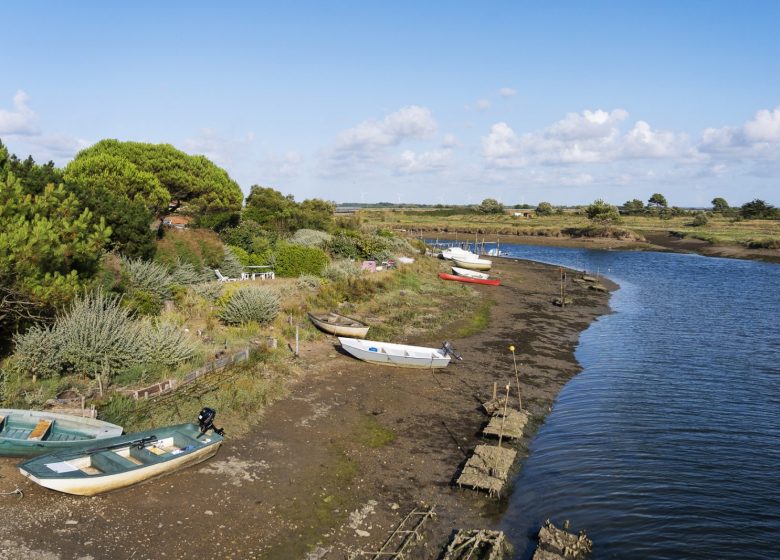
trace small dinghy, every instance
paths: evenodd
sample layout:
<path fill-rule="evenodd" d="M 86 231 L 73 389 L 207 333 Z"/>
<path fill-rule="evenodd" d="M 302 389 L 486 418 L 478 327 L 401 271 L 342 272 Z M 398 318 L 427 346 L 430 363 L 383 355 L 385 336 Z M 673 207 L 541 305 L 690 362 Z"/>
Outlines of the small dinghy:
<path fill-rule="evenodd" d="M 456 256 L 452 259 L 455 264 L 460 268 L 482 271 L 485 270 L 490 270 L 492 265 L 492 261 L 485 259 L 474 258 L 470 258 L 464 259 Z"/>
<path fill-rule="evenodd" d="M 453 260 L 456 258 L 468 259 L 472 259 L 477 258 L 477 255 L 469 250 L 465 250 L 459 247 L 450 247 L 452 248 L 445 249 L 441 251 L 441 258 L 448 260 Z"/>
<path fill-rule="evenodd" d="M 445 342 L 441 349 L 405 345 L 374 341 L 359 340 L 352 338 L 338 337 L 343 349 L 358 359 L 373 363 L 412 368 L 442 368 L 448 365 L 452 357 L 463 359 L 453 351 L 450 342 Z"/>
<path fill-rule="evenodd" d="M 486 280 L 490 277 L 487 273 L 482 273 L 477 271 L 456 267 L 454 266 L 450 268 L 455 275 L 478 279 Z"/>
<path fill-rule="evenodd" d="M 315 326 L 324 332 L 338 336 L 342 336 L 354 338 L 365 338 L 369 329 L 369 325 L 357 320 L 334 312 L 323 314 L 318 314 L 308 313 L 309 318 Z"/>
<path fill-rule="evenodd" d="M 69 494 L 90 496 L 122 488 L 199 463 L 215 455 L 223 440 L 224 431 L 213 426 L 215 411 L 205 407 L 198 416 L 198 425 L 190 423 L 170 426 L 109 439 L 102 441 L 100 446 L 60 451 L 25 461 L 19 465 L 20 472 L 35 483 L 50 489 Z"/>
<path fill-rule="evenodd" d="M 87 444 L 91 441 L 120 436 L 124 429 L 120 426 L 95 419 L 50 412 L 12 409 L 0 409 L 0 456 L 19 457 L 30 457 L 53 451 Z"/>
<path fill-rule="evenodd" d="M 473 283 L 477 284 L 497 286 L 501 283 L 499 279 L 486 279 L 469 277 L 467 276 L 453 275 L 445 273 L 439 273 L 439 278 L 444 280 L 457 281 L 467 283 Z"/>

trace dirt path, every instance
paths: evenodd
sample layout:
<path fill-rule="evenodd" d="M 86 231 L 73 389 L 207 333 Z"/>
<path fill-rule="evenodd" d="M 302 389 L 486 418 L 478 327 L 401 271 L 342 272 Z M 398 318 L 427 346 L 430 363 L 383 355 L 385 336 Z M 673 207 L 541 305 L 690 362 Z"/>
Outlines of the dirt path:
<path fill-rule="evenodd" d="M 439 373 L 369 365 L 344 356 L 332 341 L 303 348 L 301 359 L 309 366 L 307 375 L 293 383 L 289 397 L 269 406 L 264 417 L 246 438 L 228 440 L 215 458 L 197 467 L 132 488 L 93 498 L 67 497 L 38 487 L 19 476 L 14 460 L 0 459 L 0 492 L 22 487 L 26 498 L 0 497 L 0 513 L 6 521 L 0 527 L 0 558 L 60 559 L 247 558 L 345 558 L 348 551 L 377 549 L 400 519 L 418 503 L 437 504 L 438 519 L 429 526 L 425 546 L 418 547 L 418 558 L 434 558 L 454 527 L 496 527 L 504 504 L 451 484 L 468 451 L 482 439 L 477 435 L 486 419 L 477 407 L 490 393 L 494 380 L 501 385 L 514 376 L 508 344 L 515 343 L 521 368 L 524 405 L 533 415 L 537 427 L 563 384 L 580 370 L 572 355 L 581 330 L 607 310 L 608 295 L 576 285 L 570 288 L 576 305 L 562 310 L 549 303 L 558 290 L 558 268 L 534 263 L 500 260 L 495 268 L 504 286 L 479 288 L 495 302 L 487 330 L 452 342 L 465 359 Z M 454 329 L 452 325 L 440 332 L 409 342 L 438 346 Z M 524 458 L 529 437 L 517 444 Z"/>

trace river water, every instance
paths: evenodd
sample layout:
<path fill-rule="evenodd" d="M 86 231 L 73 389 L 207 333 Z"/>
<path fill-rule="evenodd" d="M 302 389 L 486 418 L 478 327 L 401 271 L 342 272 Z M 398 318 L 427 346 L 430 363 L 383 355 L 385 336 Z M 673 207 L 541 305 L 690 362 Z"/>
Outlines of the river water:
<path fill-rule="evenodd" d="M 516 547 L 516 558 L 530 558 L 533 534 L 547 517 L 559 523 L 569 518 L 573 530 L 585 529 L 594 542 L 594 559 L 780 559 L 780 265 L 670 253 L 601 251 L 516 245 L 501 245 L 511 256 L 562 265 L 608 276 L 621 286 L 609 301 L 614 312 L 597 320 L 582 335 L 575 355 L 584 369 L 565 386 L 531 445 L 530 455 L 516 479 L 503 525 Z"/>

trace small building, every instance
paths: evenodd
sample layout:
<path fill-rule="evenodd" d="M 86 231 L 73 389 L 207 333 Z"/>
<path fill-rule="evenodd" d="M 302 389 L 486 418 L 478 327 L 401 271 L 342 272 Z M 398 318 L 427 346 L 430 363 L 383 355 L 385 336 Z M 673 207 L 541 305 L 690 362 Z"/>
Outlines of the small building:
<path fill-rule="evenodd" d="M 519 218 L 528 219 L 533 217 L 533 212 L 529 210 L 515 210 L 510 214 L 514 217 Z"/>
<path fill-rule="evenodd" d="M 168 215 L 163 220 L 163 225 L 167 227 L 178 229 L 183 229 L 187 228 L 190 221 L 189 217 L 178 215 Z"/>

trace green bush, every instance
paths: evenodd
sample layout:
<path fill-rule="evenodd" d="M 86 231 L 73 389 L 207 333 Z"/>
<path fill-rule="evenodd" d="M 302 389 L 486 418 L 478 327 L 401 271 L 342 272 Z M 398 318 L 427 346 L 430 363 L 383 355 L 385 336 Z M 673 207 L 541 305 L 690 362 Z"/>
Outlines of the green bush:
<path fill-rule="evenodd" d="M 346 280 L 357 277 L 361 275 L 361 269 L 352 261 L 345 259 L 342 260 L 334 261 L 325 266 L 322 272 L 322 276 L 327 279 L 337 281 L 342 280 Z"/>
<path fill-rule="evenodd" d="M 124 281 L 130 293 L 137 291 L 145 292 L 157 296 L 160 300 L 169 299 L 171 294 L 171 286 L 173 282 L 167 266 L 158 262 L 142 260 L 143 259 L 130 259 L 123 257 L 121 258 L 122 276 Z"/>
<path fill-rule="evenodd" d="M 272 321 L 278 313 L 280 308 L 280 300 L 278 294 L 266 287 L 243 287 L 234 291 L 220 313 L 220 319 L 227 324 L 242 324 L 254 321 L 260 323 L 266 323 Z"/>
<path fill-rule="evenodd" d="M 232 278 L 240 278 L 244 269 L 242 264 L 238 257 L 233 252 L 227 245 L 224 249 L 224 256 L 218 267 L 221 273 L 225 276 Z"/>
<path fill-rule="evenodd" d="M 307 274 L 301 274 L 298 279 L 297 283 L 297 287 L 302 290 L 315 290 L 319 288 L 322 284 L 322 280 L 318 276 Z M 329 265 L 325 267 L 327 269 Z"/>
<path fill-rule="evenodd" d="M 193 357 L 196 351 L 196 343 L 178 325 L 165 321 L 149 321 L 144 324 L 141 346 L 145 362 L 170 366 L 174 366 Z"/>
<path fill-rule="evenodd" d="M 308 229 L 299 229 L 289 238 L 289 243 L 309 247 L 323 247 L 331 240 L 333 236 L 323 231 Z"/>
<path fill-rule="evenodd" d="M 274 262 L 275 272 L 279 277 L 297 277 L 303 274 L 308 274 L 319 275 L 328 261 L 328 257 L 324 251 L 318 248 L 312 247 L 305 247 L 298 245 L 294 245 L 287 243 L 279 243 L 277 245 Z"/>
<path fill-rule="evenodd" d="M 214 277 L 213 271 L 209 270 L 199 269 L 190 263 L 179 261 L 175 267 L 171 270 L 170 274 L 172 282 L 181 286 L 188 286 L 193 285 L 207 281 L 211 281 Z"/>
<path fill-rule="evenodd" d="M 708 223 L 708 219 L 706 215 L 703 213 L 698 213 L 694 218 L 691 224 L 692 226 L 697 227 L 706 225 Z"/>
<path fill-rule="evenodd" d="M 14 365 L 17 369 L 30 375 L 35 375 L 41 379 L 55 377 L 62 373 L 62 341 L 55 331 L 47 326 L 33 326 L 24 333 L 14 336 L 15 349 L 14 358 Z"/>
<path fill-rule="evenodd" d="M 202 297 L 212 301 L 216 300 L 222 296 L 224 292 L 225 286 L 224 282 L 215 281 L 192 285 L 191 288 L 195 293 Z"/>

